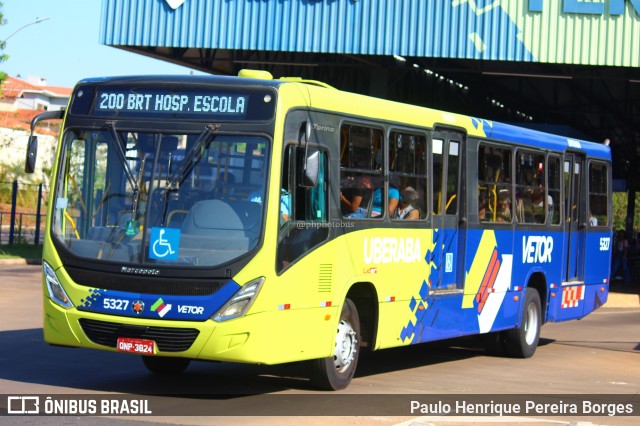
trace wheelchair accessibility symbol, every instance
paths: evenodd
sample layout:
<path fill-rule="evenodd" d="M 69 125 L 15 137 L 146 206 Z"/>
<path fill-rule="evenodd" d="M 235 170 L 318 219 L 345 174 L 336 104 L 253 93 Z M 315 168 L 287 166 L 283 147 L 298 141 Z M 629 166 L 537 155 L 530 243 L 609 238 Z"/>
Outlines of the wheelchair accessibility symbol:
<path fill-rule="evenodd" d="M 166 260 L 176 260 L 178 257 L 178 253 L 180 237 L 180 230 L 171 228 L 159 228 L 155 227 L 151 229 L 151 234 L 149 252 L 149 257 L 153 259 Z"/>

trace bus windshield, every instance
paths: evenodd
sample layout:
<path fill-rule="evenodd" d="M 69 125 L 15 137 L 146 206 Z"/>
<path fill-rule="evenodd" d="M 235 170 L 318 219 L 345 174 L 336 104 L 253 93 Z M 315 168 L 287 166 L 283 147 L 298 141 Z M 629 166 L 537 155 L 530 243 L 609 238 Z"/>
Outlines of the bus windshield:
<path fill-rule="evenodd" d="M 71 129 L 64 136 L 58 181 L 55 190 L 52 232 L 55 240 L 76 256 L 87 259 L 136 264 L 217 267 L 246 254 L 258 245 L 262 228 L 264 189 L 269 145 L 266 137 L 255 135 L 221 135 L 210 125 L 198 133 L 173 133 L 150 131 L 120 131 L 111 124 L 101 129 Z"/>

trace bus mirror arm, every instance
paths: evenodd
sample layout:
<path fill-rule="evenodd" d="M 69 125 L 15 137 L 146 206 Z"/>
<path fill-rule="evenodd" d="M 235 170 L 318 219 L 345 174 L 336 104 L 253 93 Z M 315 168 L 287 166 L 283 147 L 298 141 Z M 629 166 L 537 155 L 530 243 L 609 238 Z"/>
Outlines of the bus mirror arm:
<path fill-rule="evenodd" d="M 308 120 L 303 122 L 301 126 L 300 139 L 304 138 L 304 153 L 301 179 L 297 180 L 300 187 L 316 187 L 318 183 L 319 165 L 319 152 L 313 148 L 311 152 L 309 152 L 309 142 L 311 137 L 312 123 Z"/>
<path fill-rule="evenodd" d="M 28 140 L 24 171 L 29 174 L 34 172 L 36 164 L 38 140 L 36 135 L 34 135 L 36 126 L 38 122 L 48 120 L 58 120 L 64 118 L 64 110 L 58 110 L 54 111 L 49 111 L 39 114 L 32 119 L 30 127 L 30 135 Z"/>

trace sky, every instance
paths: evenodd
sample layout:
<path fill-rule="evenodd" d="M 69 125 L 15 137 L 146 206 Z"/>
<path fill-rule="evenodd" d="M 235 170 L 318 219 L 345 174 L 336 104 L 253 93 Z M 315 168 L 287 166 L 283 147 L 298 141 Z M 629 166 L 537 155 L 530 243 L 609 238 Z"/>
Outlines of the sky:
<path fill-rule="evenodd" d="M 79 80 L 90 77 L 143 74 L 175 74 L 188 75 L 191 69 L 101 44 L 99 43 L 101 19 L 102 0 L 0 0 L 6 24 L 0 26 L 0 40 L 6 40 L 6 45 L 3 53 L 9 55 L 8 60 L 0 64 L 0 70 L 13 77 L 17 77 L 27 80 L 29 76 L 46 79 L 49 86 L 73 87 Z M 51 18 L 37 24 L 27 25 L 34 22 L 39 18 Z"/>

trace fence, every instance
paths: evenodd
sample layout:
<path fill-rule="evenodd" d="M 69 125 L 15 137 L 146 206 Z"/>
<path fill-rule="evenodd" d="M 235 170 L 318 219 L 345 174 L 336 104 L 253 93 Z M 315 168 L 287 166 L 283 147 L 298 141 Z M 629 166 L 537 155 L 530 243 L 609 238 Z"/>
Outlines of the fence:
<path fill-rule="evenodd" d="M 11 182 L 0 182 L 1 187 L 0 192 L 4 196 L 1 198 L 5 201 L 10 193 L 10 203 L 2 202 L 0 209 L 0 244 L 41 244 L 44 236 L 44 218 L 46 215 L 46 208 L 43 210 L 43 184 L 20 184 L 16 181 Z"/>

